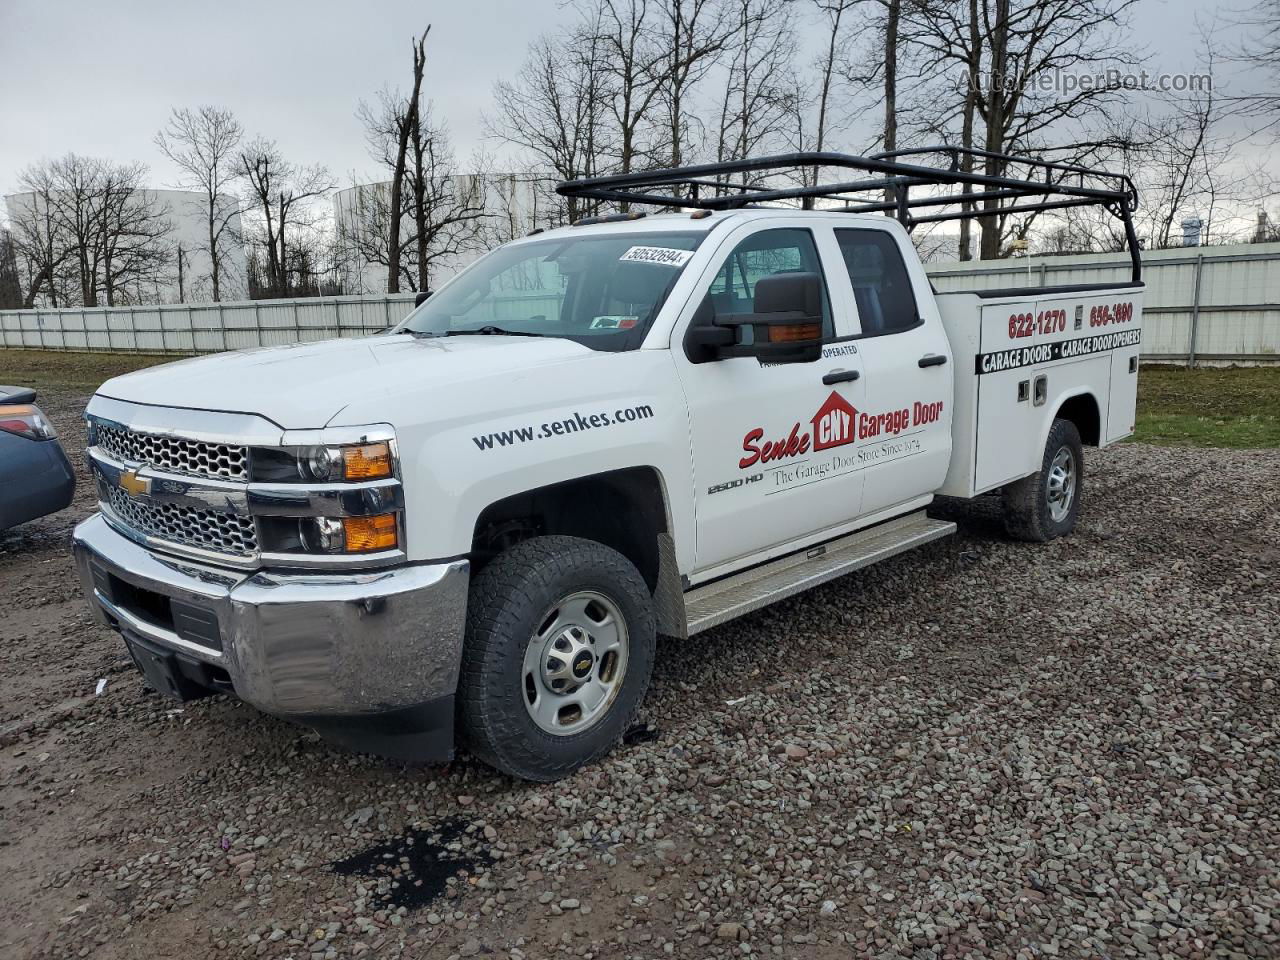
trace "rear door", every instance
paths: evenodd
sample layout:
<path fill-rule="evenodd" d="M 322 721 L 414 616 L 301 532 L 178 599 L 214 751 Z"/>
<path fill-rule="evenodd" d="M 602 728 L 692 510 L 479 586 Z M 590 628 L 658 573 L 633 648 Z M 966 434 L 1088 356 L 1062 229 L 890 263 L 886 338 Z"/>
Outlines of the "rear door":
<path fill-rule="evenodd" d="M 857 416 L 859 461 L 866 471 L 861 514 L 870 515 L 935 492 L 942 485 L 950 461 L 953 376 L 949 343 L 918 260 L 907 263 L 896 235 L 885 228 L 835 228 L 834 233 L 852 291 L 861 330 L 855 341 L 860 355 L 866 396 Z"/>

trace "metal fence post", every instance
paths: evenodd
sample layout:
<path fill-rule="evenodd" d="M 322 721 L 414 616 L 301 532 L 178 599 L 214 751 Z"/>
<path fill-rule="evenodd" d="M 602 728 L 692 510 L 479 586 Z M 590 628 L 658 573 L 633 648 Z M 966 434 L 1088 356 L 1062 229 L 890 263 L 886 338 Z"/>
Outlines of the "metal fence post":
<path fill-rule="evenodd" d="M 1201 289 L 1204 258 L 1202 252 L 1196 255 L 1195 265 L 1194 288 L 1188 354 L 1188 368 L 1194 368 L 1196 363 L 1196 353 L 1199 317 L 1201 301 Z"/>
<path fill-rule="evenodd" d="M 264 346 L 262 332 L 260 314 L 259 301 L 255 300 L 253 305 L 254 309 L 255 330 L 256 342 L 255 346 L 260 347 Z"/>

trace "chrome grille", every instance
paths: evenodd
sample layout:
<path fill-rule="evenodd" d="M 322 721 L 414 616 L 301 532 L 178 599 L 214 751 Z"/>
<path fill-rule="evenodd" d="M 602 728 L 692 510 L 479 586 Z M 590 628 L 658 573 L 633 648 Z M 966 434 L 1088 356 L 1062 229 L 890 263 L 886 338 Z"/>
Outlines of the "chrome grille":
<path fill-rule="evenodd" d="M 171 504 L 135 500 L 118 487 L 106 487 L 107 503 L 119 520 L 138 531 L 160 539 L 208 550 L 240 556 L 249 556 L 259 551 L 254 519 L 218 511 L 197 509 Z"/>
<path fill-rule="evenodd" d="M 243 446 L 212 443 L 143 433 L 98 423 L 95 428 L 96 444 L 112 456 L 120 460 L 152 466 L 165 471 L 205 477 L 247 481 L 248 449 Z"/>

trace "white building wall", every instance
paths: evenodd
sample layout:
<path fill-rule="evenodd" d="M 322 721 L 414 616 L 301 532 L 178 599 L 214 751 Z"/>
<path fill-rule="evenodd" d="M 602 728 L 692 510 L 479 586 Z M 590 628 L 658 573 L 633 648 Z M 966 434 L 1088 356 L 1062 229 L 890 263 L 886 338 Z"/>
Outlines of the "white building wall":
<path fill-rule="evenodd" d="M 434 264 L 432 276 L 433 285 L 441 283 L 497 245 L 526 234 L 536 226 L 544 226 L 537 178 L 528 174 L 501 173 L 497 174 L 460 174 L 452 178 L 458 196 L 477 188 L 476 179 L 483 178 L 479 188 L 483 191 L 485 212 L 480 228 L 480 241 L 477 247 Z M 353 186 L 337 192 L 333 198 L 334 220 L 340 248 L 340 272 L 346 293 L 353 295 L 385 293 L 387 283 L 387 267 L 359 256 L 356 248 L 360 245 L 343 239 L 361 236 L 363 228 L 360 211 L 374 205 L 389 206 L 390 180 Z M 402 236 L 410 236 L 414 229 L 412 219 L 406 215 L 402 222 Z"/>

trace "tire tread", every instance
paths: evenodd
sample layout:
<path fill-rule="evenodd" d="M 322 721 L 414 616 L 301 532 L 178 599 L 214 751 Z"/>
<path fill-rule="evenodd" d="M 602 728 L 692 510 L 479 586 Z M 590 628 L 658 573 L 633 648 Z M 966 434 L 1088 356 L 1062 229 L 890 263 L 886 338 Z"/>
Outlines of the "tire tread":
<path fill-rule="evenodd" d="M 526 779 L 545 782 L 559 779 L 612 751 L 638 713 L 646 691 L 655 638 L 651 598 L 636 568 L 623 555 L 597 542 L 574 537 L 554 535 L 532 538 L 511 548 L 490 562 L 473 580 L 468 603 L 465 647 L 459 685 L 460 730 L 465 745 L 478 758 L 503 772 Z M 614 733 L 576 756 L 559 760 L 523 755 L 511 746 L 519 744 L 526 732 L 520 725 L 528 720 L 523 703 L 515 699 L 519 713 L 508 709 L 514 699 L 500 671 L 493 667 L 509 656 L 523 656 L 523 644 L 527 642 L 521 620 L 530 608 L 547 602 L 556 582 L 586 567 L 608 578 L 642 613 L 643 623 L 627 623 L 631 646 L 627 680 L 636 690 L 621 723 L 607 716 L 602 724 L 614 726 Z M 585 740 L 597 739 L 600 724 L 578 735 Z M 630 675 L 633 664 L 643 672 L 633 679 Z"/>
<path fill-rule="evenodd" d="M 1044 447 L 1040 469 L 1035 473 L 1007 485 L 1003 491 L 1003 513 L 1006 532 L 1013 539 L 1028 542 L 1046 542 L 1073 530 L 1078 516 L 1083 490 L 1084 471 L 1081 440 L 1075 424 L 1063 418 L 1056 418 L 1051 427 Z M 1077 472 L 1075 495 L 1071 512 L 1062 526 L 1058 529 L 1049 515 L 1044 492 L 1047 475 L 1054 455 L 1065 444 L 1072 446 L 1075 455 Z"/>

